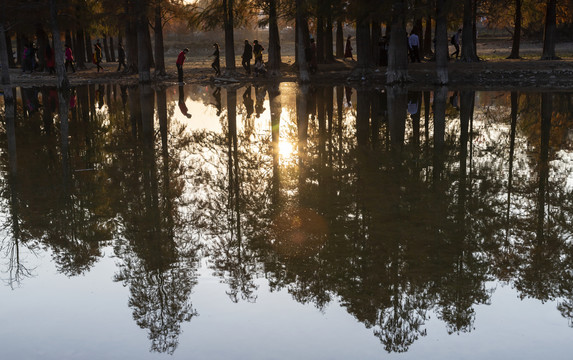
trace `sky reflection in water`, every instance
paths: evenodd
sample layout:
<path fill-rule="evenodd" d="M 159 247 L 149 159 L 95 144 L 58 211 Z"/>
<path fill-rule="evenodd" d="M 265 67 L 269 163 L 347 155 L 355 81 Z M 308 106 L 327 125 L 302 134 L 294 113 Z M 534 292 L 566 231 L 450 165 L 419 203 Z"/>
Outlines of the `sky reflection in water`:
<path fill-rule="evenodd" d="M 232 88 L 193 85 L 163 89 L 94 85 L 74 89 L 68 119 L 58 114 L 57 94 L 51 89 L 18 89 L 18 105 L 2 113 L 2 234 L 1 251 L 2 304 L 0 340 L 5 358 L 56 359 L 98 358 L 331 359 L 396 357 L 407 358 L 567 358 L 571 350 L 573 307 L 571 227 L 572 192 L 571 93 L 542 94 L 497 92 L 420 92 L 397 89 L 370 90 L 345 87 L 305 87 L 283 84 Z"/>

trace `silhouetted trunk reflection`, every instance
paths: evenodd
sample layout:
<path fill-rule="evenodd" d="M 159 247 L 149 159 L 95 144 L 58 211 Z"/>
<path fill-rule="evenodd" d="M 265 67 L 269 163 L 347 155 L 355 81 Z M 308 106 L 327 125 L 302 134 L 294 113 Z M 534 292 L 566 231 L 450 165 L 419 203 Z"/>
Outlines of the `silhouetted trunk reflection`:
<path fill-rule="evenodd" d="M 369 140 L 370 130 L 370 104 L 369 91 L 364 88 L 357 88 L 357 101 L 356 124 L 356 131 L 357 143 L 362 152 L 367 145 Z"/>
<path fill-rule="evenodd" d="M 444 166 L 445 136 L 445 115 L 447 96 L 448 89 L 444 87 L 441 87 L 434 92 L 434 166 L 433 176 L 435 184 L 439 183 L 442 177 L 442 170 Z"/>
<path fill-rule="evenodd" d="M 296 100 L 297 128 L 298 130 L 298 143 L 297 147 L 299 163 L 299 184 L 301 187 L 306 177 L 305 172 L 307 157 L 308 122 L 308 113 L 307 102 L 309 94 L 309 85 L 301 85 L 297 93 Z"/>
<path fill-rule="evenodd" d="M 280 171 L 279 173 L 280 165 L 279 161 L 280 159 L 280 149 L 279 145 L 280 139 L 280 128 L 281 106 L 280 92 L 279 89 L 278 84 L 271 84 L 268 90 L 269 96 L 271 124 L 272 160 L 273 167 L 272 178 L 272 199 L 273 207 L 276 212 L 280 198 Z M 248 87 L 248 88 L 250 92 L 250 87 Z"/>
<path fill-rule="evenodd" d="M 544 241 L 544 227 L 545 209 L 547 186 L 549 174 L 549 147 L 551 127 L 551 121 L 553 109 L 553 94 L 549 93 L 543 93 L 541 96 L 541 139 L 538 170 L 539 176 L 539 180 L 537 204 L 537 239 L 539 244 Z"/>
<path fill-rule="evenodd" d="M 387 93 L 388 113 L 389 129 L 391 146 L 392 150 L 395 155 L 395 160 L 398 160 L 404 145 L 405 129 L 408 103 L 407 90 L 405 87 L 399 86 L 386 87 Z"/>
<path fill-rule="evenodd" d="M 238 139 L 237 132 L 236 107 L 237 103 L 236 98 L 236 90 L 228 88 L 227 91 L 227 111 L 229 135 L 228 141 L 229 171 L 229 209 L 230 213 L 234 213 L 234 221 L 231 216 L 230 223 L 235 225 L 231 227 L 231 235 L 233 238 L 233 228 L 236 232 L 236 236 L 238 243 L 238 257 L 239 265 L 241 262 L 241 250 L 242 244 L 240 206 L 239 169 Z"/>
<path fill-rule="evenodd" d="M 7 282 L 12 287 L 20 283 L 23 277 L 29 276 L 30 272 L 25 267 L 21 261 L 20 256 L 21 229 L 20 228 L 20 204 L 19 183 L 17 157 L 15 116 L 15 105 L 14 101 L 5 101 L 5 121 L 7 140 L 7 148 L 9 160 L 8 178 L 7 185 L 10 192 L 9 203 L 10 221 L 11 239 L 6 238 L 0 242 L 0 246 L 7 251 L 10 256 L 8 260 L 8 277 Z M 12 88 L 5 88 L 5 91 L 12 91 Z M 11 243 L 5 246 L 5 242 Z"/>
<path fill-rule="evenodd" d="M 515 151 L 516 129 L 517 125 L 518 105 L 518 93 L 514 91 L 515 92 L 511 92 L 511 109 L 510 142 L 509 163 L 508 176 L 507 205 L 506 222 L 507 224 L 505 241 L 507 243 L 509 235 L 510 227 L 511 196 L 512 195 L 513 175 L 514 161 Z"/>
<path fill-rule="evenodd" d="M 471 91 L 461 91 L 460 118 L 460 153 L 459 157 L 460 161 L 459 174 L 459 193 L 458 200 L 460 223 L 465 221 L 467 183 L 466 185 L 467 175 L 467 163 L 468 151 L 469 129 L 469 125 L 474 109 L 475 92 Z M 465 226 L 461 226 L 460 229 L 465 229 Z"/>

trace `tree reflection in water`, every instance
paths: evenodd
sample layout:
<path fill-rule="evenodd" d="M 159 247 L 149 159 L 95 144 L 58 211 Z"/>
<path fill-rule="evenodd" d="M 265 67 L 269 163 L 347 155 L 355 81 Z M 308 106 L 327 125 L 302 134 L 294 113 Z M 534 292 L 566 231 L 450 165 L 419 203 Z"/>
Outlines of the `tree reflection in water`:
<path fill-rule="evenodd" d="M 197 265 L 204 256 L 210 269 L 226 286 L 229 300 L 256 302 L 261 281 L 267 281 L 272 292 L 286 289 L 297 302 L 312 304 L 322 311 L 336 301 L 379 338 L 387 352 L 403 352 L 427 332 L 425 325 L 432 313 L 444 322 L 449 334 L 473 331 L 477 305 L 490 303 L 496 281 L 512 285 L 522 297 L 557 301 L 559 312 L 573 324 L 573 307 L 571 227 L 573 192 L 567 183 L 571 100 L 568 94 L 476 93 L 472 91 L 449 92 L 445 87 L 423 92 L 397 87 L 381 89 L 302 85 L 296 90 L 275 83 L 239 89 L 232 87 L 206 88 L 195 94 L 190 87 L 179 87 L 173 100 L 164 89 L 95 85 L 76 88 L 77 102 L 68 112 L 69 99 L 53 97 L 51 90 L 23 90 L 18 112 L 6 105 L 2 150 L 4 225 L 11 236 L 1 242 L 13 285 L 32 273 L 19 258 L 19 248 L 50 248 L 59 271 L 71 277 L 85 272 L 102 256 L 101 246 L 112 245 L 119 262 L 115 280 L 130 288 L 129 304 L 138 325 L 148 331 L 152 351 L 175 353 L 182 324 L 198 314 L 191 301 L 191 292 L 197 281 Z M 189 130 L 186 125 L 200 116 L 187 117 L 186 96 L 214 105 L 222 130 Z M 297 150 L 287 156 L 280 151 L 284 141 Z"/>

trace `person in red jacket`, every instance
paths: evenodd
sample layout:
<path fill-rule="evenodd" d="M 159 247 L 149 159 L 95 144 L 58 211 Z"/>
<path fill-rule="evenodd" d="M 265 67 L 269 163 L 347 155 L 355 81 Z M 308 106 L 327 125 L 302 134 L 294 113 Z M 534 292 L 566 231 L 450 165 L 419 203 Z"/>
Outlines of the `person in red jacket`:
<path fill-rule="evenodd" d="M 179 54 L 177 58 L 176 63 L 178 74 L 178 80 L 181 84 L 183 81 L 183 64 L 186 58 L 186 54 L 189 52 L 189 48 L 184 48 Z"/>

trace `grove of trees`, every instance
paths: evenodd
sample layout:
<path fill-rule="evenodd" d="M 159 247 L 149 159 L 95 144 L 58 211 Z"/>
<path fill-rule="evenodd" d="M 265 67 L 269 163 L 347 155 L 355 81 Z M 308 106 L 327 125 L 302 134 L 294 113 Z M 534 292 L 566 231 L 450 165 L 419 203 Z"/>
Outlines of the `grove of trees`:
<path fill-rule="evenodd" d="M 190 31 L 221 29 L 224 33 L 224 50 L 227 75 L 235 72 L 235 47 L 242 43 L 234 38 L 234 29 L 268 28 L 268 66 L 271 76 L 279 76 L 281 61 L 281 41 L 279 28 L 295 25 L 297 62 L 299 67 L 301 81 L 308 81 L 307 59 L 310 36 L 316 38 L 317 63 L 334 62 L 334 55 L 341 57 L 346 25 L 355 28 L 357 58 L 355 73 L 364 78 L 379 62 L 379 42 L 384 34 L 389 40 L 387 83 L 401 82 L 407 79 L 407 47 L 402 39 L 406 37 L 406 28 L 417 33 L 421 41 L 422 53 L 430 56 L 435 52 L 438 76 L 442 84 L 449 82 L 444 70 L 447 66 L 448 31 L 463 28 L 461 58 L 464 62 L 480 61 L 476 50 L 477 22 L 506 30 L 513 36 L 513 46 L 510 58 L 519 58 L 519 47 L 522 36 L 543 36 L 543 59 L 556 59 L 555 48 L 559 28 L 569 30 L 573 25 L 572 17 L 573 0 L 466 0 L 462 2 L 450 0 L 312 0 L 308 1 L 288 0 L 115 0 L 3 0 L 0 6 L 0 60 L 2 67 L 2 84 L 10 84 L 8 68 L 22 63 L 22 52 L 25 45 L 34 42 L 38 52 L 39 70 L 45 69 L 44 53 L 49 45 L 58 54 L 63 53 L 63 42 L 72 47 L 79 69 L 84 68 L 92 55 L 92 41 L 101 38 L 106 61 L 115 61 L 118 42 L 125 44 L 129 72 L 138 73 L 140 82 L 150 82 L 152 78 L 165 76 L 164 43 L 163 36 L 168 23 L 185 24 Z M 67 81 L 61 57 L 56 55 L 59 87 L 66 87 Z M 151 30 L 154 40 L 152 47 Z"/>

